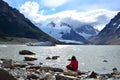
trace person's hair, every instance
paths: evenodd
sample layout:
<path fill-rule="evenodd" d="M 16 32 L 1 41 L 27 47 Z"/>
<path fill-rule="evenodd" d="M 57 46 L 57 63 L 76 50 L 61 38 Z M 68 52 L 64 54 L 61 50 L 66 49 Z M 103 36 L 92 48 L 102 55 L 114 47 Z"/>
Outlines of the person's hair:
<path fill-rule="evenodd" d="M 72 56 L 71 60 L 76 60 L 76 57 L 74 56 Z"/>

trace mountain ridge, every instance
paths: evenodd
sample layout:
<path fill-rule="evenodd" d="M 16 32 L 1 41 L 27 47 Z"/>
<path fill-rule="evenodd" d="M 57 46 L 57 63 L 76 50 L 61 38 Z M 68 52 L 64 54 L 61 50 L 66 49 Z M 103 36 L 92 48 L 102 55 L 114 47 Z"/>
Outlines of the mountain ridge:
<path fill-rule="evenodd" d="M 97 36 L 90 40 L 95 44 L 114 44 L 115 45 L 120 44 L 120 12 L 118 12 L 118 14 L 112 19 L 111 20 L 105 27 Z"/>
<path fill-rule="evenodd" d="M 26 19 L 24 15 L 20 13 L 17 9 L 10 7 L 7 3 L 2 0 L 0 0 L 0 34 L 1 38 L 6 39 L 6 37 L 14 37 L 25 38 L 29 38 L 36 39 L 40 41 L 51 41 L 55 43 L 59 43 L 59 41 L 53 38 L 42 31 L 29 20 L 27 18 Z"/>
<path fill-rule="evenodd" d="M 89 39 L 89 38 L 94 36 L 98 34 L 99 31 L 93 28 L 93 26 L 86 24 L 83 25 L 77 28 L 74 28 L 74 26 L 72 26 L 68 23 L 63 22 L 63 21 L 55 23 L 56 22 L 52 21 L 47 24 L 46 25 L 42 24 L 38 27 L 48 34 L 57 39 L 64 40 L 69 40 L 78 41 L 82 42 L 86 44 L 87 43 L 88 43 L 90 42 L 86 40 L 88 39 Z M 43 25 L 45 26 L 42 26 Z"/>

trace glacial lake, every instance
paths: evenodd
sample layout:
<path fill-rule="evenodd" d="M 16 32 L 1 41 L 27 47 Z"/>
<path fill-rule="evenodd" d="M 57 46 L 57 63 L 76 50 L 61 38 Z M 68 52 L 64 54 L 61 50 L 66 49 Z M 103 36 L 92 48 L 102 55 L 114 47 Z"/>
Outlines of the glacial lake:
<path fill-rule="evenodd" d="M 66 45 L 48 46 L 35 46 L 17 45 L 0 45 L 0 58 L 11 59 L 18 61 L 23 61 L 25 56 L 29 56 L 27 55 L 19 55 L 19 51 L 24 50 L 29 50 L 37 54 L 33 56 L 39 60 L 33 61 L 32 61 L 33 63 L 38 64 L 41 62 L 44 65 L 55 67 L 59 68 L 66 69 L 66 65 L 70 62 L 66 59 L 70 59 L 72 55 L 76 56 L 77 59 L 79 63 L 79 70 L 82 71 L 94 71 L 100 73 L 108 73 L 112 72 L 112 70 L 115 66 L 120 72 L 120 46 L 118 45 Z M 50 56 L 48 57 L 57 56 L 61 56 L 56 60 L 46 60 L 46 57 Z M 108 62 L 104 62 L 105 59 Z"/>

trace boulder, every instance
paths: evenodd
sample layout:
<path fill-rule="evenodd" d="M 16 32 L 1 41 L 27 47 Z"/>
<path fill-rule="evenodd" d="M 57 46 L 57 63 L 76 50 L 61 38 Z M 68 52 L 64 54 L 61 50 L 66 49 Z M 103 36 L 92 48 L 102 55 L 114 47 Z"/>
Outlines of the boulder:
<path fill-rule="evenodd" d="M 34 57 L 24 57 L 24 61 L 33 61 L 38 59 Z"/>
<path fill-rule="evenodd" d="M 97 78 L 98 74 L 93 71 L 91 72 L 89 72 L 88 77 L 89 78 Z"/>
<path fill-rule="evenodd" d="M 63 69 L 57 68 L 51 68 L 52 71 L 57 72 L 63 72 Z"/>
<path fill-rule="evenodd" d="M 73 76 L 78 76 L 78 73 L 75 71 L 68 70 L 64 70 L 63 73 L 64 75 Z"/>
<path fill-rule="evenodd" d="M 30 65 L 34 65 L 34 63 L 27 62 L 29 63 L 26 64 Z"/>
<path fill-rule="evenodd" d="M 19 54 L 22 55 L 34 55 L 36 54 L 32 52 L 27 50 L 26 50 L 19 51 Z"/>
<path fill-rule="evenodd" d="M 54 76 L 56 77 L 56 80 L 82 80 L 80 79 L 72 76 L 64 75 L 61 74 L 59 75 Z"/>
<path fill-rule="evenodd" d="M 41 67 L 42 66 L 38 66 L 32 65 L 34 66 L 30 66 L 25 69 L 40 69 Z"/>
<path fill-rule="evenodd" d="M 37 74 L 31 74 L 27 76 L 27 79 L 31 79 L 29 80 L 33 79 L 37 80 L 39 77 Z"/>
<path fill-rule="evenodd" d="M 8 74 L 10 73 L 2 69 L 0 69 L 0 80 L 18 80 L 16 79 L 10 74 Z"/>
<path fill-rule="evenodd" d="M 14 67 L 26 68 L 25 67 L 29 65 L 25 63 L 21 63 L 23 64 L 16 62 L 18 63 L 14 63 Z"/>
<path fill-rule="evenodd" d="M 51 70 L 53 68 L 51 67 L 43 66 L 39 69 L 42 71 L 43 70 L 47 72 Z"/>

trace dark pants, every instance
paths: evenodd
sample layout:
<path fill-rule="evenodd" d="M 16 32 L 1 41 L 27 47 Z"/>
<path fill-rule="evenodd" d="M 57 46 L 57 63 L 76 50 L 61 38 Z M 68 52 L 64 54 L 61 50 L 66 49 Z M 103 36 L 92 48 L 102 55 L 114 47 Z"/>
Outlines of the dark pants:
<path fill-rule="evenodd" d="M 68 66 L 65 67 L 70 70 L 75 71 L 72 67 Z"/>

